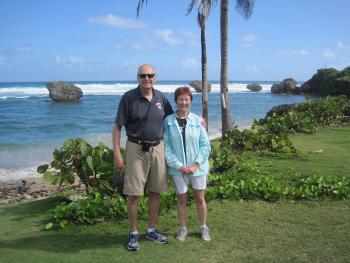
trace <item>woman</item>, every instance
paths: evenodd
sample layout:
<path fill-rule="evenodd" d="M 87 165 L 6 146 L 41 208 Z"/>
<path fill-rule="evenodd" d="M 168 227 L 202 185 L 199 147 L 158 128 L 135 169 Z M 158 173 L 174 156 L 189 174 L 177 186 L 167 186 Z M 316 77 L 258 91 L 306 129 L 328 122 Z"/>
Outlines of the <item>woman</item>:
<path fill-rule="evenodd" d="M 168 173 L 172 176 L 178 196 L 177 207 L 178 215 L 180 224 L 178 233 L 176 238 L 180 241 L 184 241 L 188 232 L 186 225 L 186 210 L 188 185 L 192 185 L 193 192 L 196 203 L 198 215 L 200 223 L 200 228 L 201 238 L 206 241 L 210 241 L 209 229 L 206 225 L 206 217 L 207 211 L 204 193 L 206 186 L 206 180 L 209 169 L 208 157 L 211 149 L 209 140 L 205 129 L 201 124 L 201 117 L 190 112 L 190 108 L 193 97 L 189 87 L 178 87 L 175 92 L 175 101 L 177 105 L 177 110 L 174 114 L 170 115 L 166 118 L 164 123 L 165 129 L 165 154 L 168 167 Z"/>

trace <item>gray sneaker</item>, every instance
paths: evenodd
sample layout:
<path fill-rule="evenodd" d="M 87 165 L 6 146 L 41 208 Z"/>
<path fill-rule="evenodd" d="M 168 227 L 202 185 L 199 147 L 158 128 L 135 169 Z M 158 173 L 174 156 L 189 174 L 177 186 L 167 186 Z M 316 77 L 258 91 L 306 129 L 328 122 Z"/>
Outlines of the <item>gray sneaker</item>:
<path fill-rule="evenodd" d="M 203 227 L 202 225 L 200 228 L 201 239 L 205 241 L 210 241 L 211 239 L 209 233 L 209 228 L 206 226 Z"/>
<path fill-rule="evenodd" d="M 139 240 L 139 235 L 137 234 L 132 234 L 130 231 L 129 234 L 129 241 L 127 245 L 127 249 L 130 251 L 138 251 L 140 248 L 138 240 Z"/>
<path fill-rule="evenodd" d="M 180 241 L 185 241 L 185 239 L 188 233 L 187 227 L 184 227 L 180 226 L 177 234 L 176 239 Z"/>
<path fill-rule="evenodd" d="M 146 233 L 146 237 L 147 239 L 155 242 L 160 244 L 164 244 L 168 243 L 168 239 L 164 235 L 160 234 L 156 229 L 155 231 L 149 232 Z"/>

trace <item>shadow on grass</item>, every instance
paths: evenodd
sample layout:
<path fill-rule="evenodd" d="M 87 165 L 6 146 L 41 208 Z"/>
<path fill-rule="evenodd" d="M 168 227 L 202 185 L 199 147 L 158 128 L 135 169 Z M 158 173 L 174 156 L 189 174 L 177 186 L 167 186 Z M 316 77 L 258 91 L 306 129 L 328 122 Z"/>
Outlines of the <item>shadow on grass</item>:
<path fill-rule="evenodd" d="M 1 207 L 0 211 L 0 215 L 15 216 L 10 220 L 18 221 L 25 220 L 23 219 L 35 217 L 46 213 L 50 210 L 56 207 L 58 204 L 67 200 L 66 198 L 57 196 L 58 197 L 51 197 L 44 199 L 31 201 L 3 207 Z"/>
<path fill-rule="evenodd" d="M 113 247 L 120 248 L 126 248 L 126 246 L 128 239 L 127 235 L 123 234 L 114 234 L 110 233 L 102 234 L 58 234 L 57 232 L 53 232 L 48 235 L 43 235 L 32 237 L 27 237 L 18 239 L 4 240 L 0 241 L 0 247 L 9 249 L 18 250 L 34 250 L 50 252 L 57 253 L 74 253 L 78 252 L 82 250 L 93 249 L 105 249 Z M 145 237 L 140 237 L 143 239 Z"/>

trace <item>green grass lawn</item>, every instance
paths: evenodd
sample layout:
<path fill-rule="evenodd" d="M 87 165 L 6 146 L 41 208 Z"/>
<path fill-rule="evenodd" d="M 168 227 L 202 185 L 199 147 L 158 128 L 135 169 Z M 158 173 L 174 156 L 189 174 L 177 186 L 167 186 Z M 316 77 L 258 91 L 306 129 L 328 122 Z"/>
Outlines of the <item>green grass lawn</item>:
<path fill-rule="evenodd" d="M 334 127 L 322 128 L 314 134 L 303 134 L 291 135 L 290 137 L 293 143 L 302 153 L 302 158 L 298 158 L 290 160 L 277 160 L 271 157 L 259 156 L 253 153 L 243 153 L 247 160 L 252 160 L 258 163 L 262 170 L 266 170 L 276 177 L 282 177 L 296 173 L 301 174 L 312 174 L 314 173 L 325 176 L 350 176 L 350 126 L 345 127 Z"/>
<path fill-rule="evenodd" d="M 160 212 L 158 228 L 169 236 L 170 243 L 166 245 L 159 245 L 145 240 L 145 236 L 141 235 L 141 250 L 133 254 L 125 249 L 129 225 L 127 219 L 119 220 L 112 220 L 87 227 L 77 226 L 69 226 L 65 229 L 49 231 L 42 231 L 42 222 L 47 216 L 47 211 L 59 202 L 59 198 L 53 197 L 48 199 L 4 206 L 0 206 L 0 263 L 19 262 L 23 263 L 32 262 L 190 262 L 350 262 L 350 200 L 340 201 L 281 201 L 273 203 L 258 201 L 212 201 L 208 203 L 208 224 L 211 230 L 212 241 L 207 243 L 200 240 L 198 232 L 198 223 L 195 206 L 190 204 L 188 211 L 188 225 L 191 233 L 184 243 L 174 240 L 177 229 L 177 218 L 175 209 Z M 245 157 L 257 161 L 262 168 L 268 170 L 276 177 L 281 177 L 290 173 L 318 173 L 322 175 L 350 176 L 350 127 L 344 128 L 331 128 L 323 129 L 312 135 L 296 135 L 292 137 L 293 143 L 304 153 L 305 159 L 279 160 L 268 157 L 263 157 L 248 153 Z M 147 218 L 140 218 L 139 231 L 143 234 L 147 225 Z"/>

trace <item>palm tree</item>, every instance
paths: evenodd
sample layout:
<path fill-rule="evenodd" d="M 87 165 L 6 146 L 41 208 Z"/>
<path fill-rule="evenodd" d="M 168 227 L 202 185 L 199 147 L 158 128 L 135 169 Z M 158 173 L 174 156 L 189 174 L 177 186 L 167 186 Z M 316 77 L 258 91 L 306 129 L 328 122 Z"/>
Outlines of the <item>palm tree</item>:
<path fill-rule="evenodd" d="M 229 0 L 221 0 L 220 15 L 220 30 L 221 52 L 221 61 L 220 84 L 221 110 L 222 112 L 222 137 L 224 137 L 227 132 L 233 128 L 232 117 L 230 110 L 230 104 L 228 96 L 228 72 L 227 74 L 228 68 L 228 18 Z M 247 20 L 251 15 L 253 11 L 255 0 L 235 0 L 236 5 L 235 6 L 236 10 Z M 198 1 L 193 0 L 192 2 L 201 3 L 207 3 L 206 11 L 210 11 L 213 1 L 198 0 Z M 139 13 L 143 5 L 148 3 L 148 0 L 139 0 L 137 7 L 137 16 L 139 16 Z M 202 85 L 208 83 L 202 79 Z M 201 57 L 203 58 L 203 52 Z M 207 4 L 210 2 L 210 5 Z M 203 66 L 203 59 L 202 63 Z M 202 33 L 202 27 L 201 30 Z M 203 51 L 203 45 L 202 48 Z M 203 67 L 202 70 L 203 73 Z"/>
<path fill-rule="evenodd" d="M 220 25 L 221 47 L 221 61 L 220 84 L 221 105 L 222 119 L 222 139 L 227 132 L 233 128 L 232 117 L 230 110 L 230 104 L 229 99 L 227 94 L 228 90 L 228 34 L 228 16 L 229 0 L 221 0 L 220 15 Z M 250 17 L 254 8 L 255 0 L 236 0 L 236 9 L 246 20 Z"/>
<path fill-rule="evenodd" d="M 206 44 L 206 40 L 205 25 L 210 13 L 212 6 L 216 4 L 217 0 L 192 0 L 187 10 L 187 14 L 191 13 L 194 7 L 197 6 L 198 10 L 197 22 L 201 30 L 201 55 L 202 77 L 202 115 L 206 123 L 206 129 L 208 133 L 209 122 L 208 117 L 208 89 L 207 66 L 207 59 Z"/>

